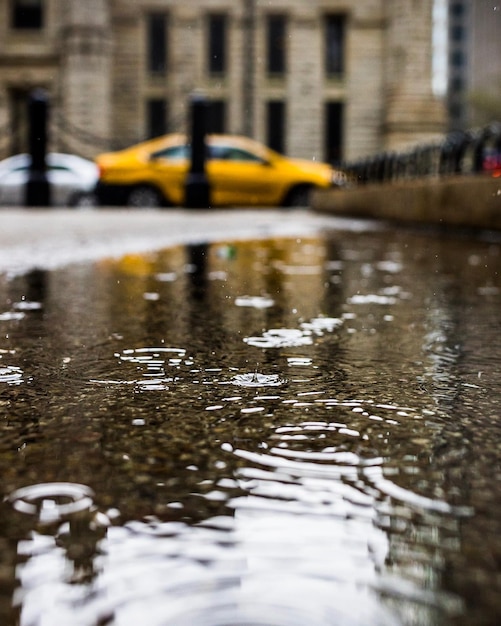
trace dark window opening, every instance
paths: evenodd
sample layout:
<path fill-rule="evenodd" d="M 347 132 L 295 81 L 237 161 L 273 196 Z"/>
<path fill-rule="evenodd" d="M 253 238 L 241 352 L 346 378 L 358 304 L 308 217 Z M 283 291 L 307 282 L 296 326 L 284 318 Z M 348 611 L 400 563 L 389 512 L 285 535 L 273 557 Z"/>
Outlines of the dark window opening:
<path fill-rule="evenodd" d="M 35 30 L 43 28 L 44 14 L 44 8 L 42 0 L 13 0 L 11 7 L 12 8 L 11 17 L 11 26 L 15 29 L 28 29 Z"/>
<path fill-rule="evenodd" d="M 345 25 L 346 21 L 344 16 L 340 15 L 328 15 L 325 21 L 325 66 L 326 74 L 330 76 L 343 74 L 345 69 L 345 56 L 344 52 L 345 42 Z"/>
<path fill-rule="evenodd" d="M 226 105 L 225 101 L 219 100 L 212 100 L 210 104 L 209 117 L 209 128 L 207 132 L 217 134 L 224 134 L 226 131 Z"/>
<path fill-rule="evenodd" d="M 155 99 L 151 99 L 147 101 L 147 138 L 154 138 L 163 135 L 167 133 L 167 104 L 164 98 L 159 98 Z"/>
<path fill-rule="evenodd" d="M 29 127 L 28 120 L 28 105 L 30 94 L 30 89 L 17 89 L 15 88 L 8 91 L 8 103 L 11 119 L 11 128 L 9 152 L 10 155 L 21 153 L 29 150 L 29 146 L 28 131 Z"/>
<path fill-rule="evenodd" d="M 208 19 L 208 66 L 210 74 L 220 74 L 225 72 L 226 68 L 226 41 L 227 23 L 226 16 L 222 14 L 211 14 Z"/>
<path fill-rule="evenodd" d="M 459 25 L 455 25 L 451 27 L 450 34 L 451 40 L 455 42 L 460 42 L 464 40 L 464 30 L 463 26 Z"/>
<path fill-rule="evenodd" d="M 267 104 L 267 114 L 266 118 L 267 128 L 267 145 L 272 149 L 280 153 L 285 153 L 285 103 L 282 101 L 269 101 Z"/>
<path fill-rule="evenodd" d="M 465 11 L 465 7 L 463 3 L 461 2 L 454 2 L 450 5 L 449 9 L 451 17 L 459 18 L 464 16 Z"/>
<path fill-rule="evenodd" d="M 326 157 L 326 161 L 332 164 L 338 164 L 342 161 L 343 155 L 343 103 L 337 102 L 328 102 L 326 105 L 326 130 L 325 134 L 326 140 L 325 153 Z"/>
<path fill-rule="evenodd" d="M 286 18 L 282 15 L 272 15 L 268 16 L 266 38 L 267 36 L 267 70 L 268 74 L 283 74 L 286 70 Z"/>
<path fill-rule="evenodd" d="M 462 120 L 464 113 L 463 107 L 461 103 L 454 102 L 449 104 L 449 114 L 451 119 L 455 122 L 459 122 Z"/>
<path fill-rule="evenodd" d="M 449 86 L 449 91 L 452 92 L 456 93 L 464 91 L 464 81 L 462 77 L 458 76 L 457 77 L 453 77 L 450 79 Z"/>
<path fill-rule="evenodd" d="M 463 66 L 465 61 L 463 52 L 460 50 L 453 50 L 450 56 L 450 61 L 452 66 L 456 68 L 460 68 Z"/>
<path fill-rule="evenodd" d="M 167 69 L 167 15 L 159 13 L 152 13 L 147 16 L 147 64 L 148 72 L 152 74 L 164 74 Z"/>

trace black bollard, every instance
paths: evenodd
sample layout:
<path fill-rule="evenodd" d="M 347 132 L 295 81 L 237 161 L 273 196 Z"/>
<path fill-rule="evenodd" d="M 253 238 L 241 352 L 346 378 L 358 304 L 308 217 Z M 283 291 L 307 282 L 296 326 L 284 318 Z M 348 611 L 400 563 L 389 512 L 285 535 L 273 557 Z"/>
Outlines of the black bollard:
<path fill-rule="evenodd" d="M 207 130 L 207 126 L 209 107 L 207 100 L 202 94 L 196 94 L 192 96 L 190 104 L 191 112 L 191 162 L 185 185 L 185 206 L 189 208 L 210 208 L 210 187 L 206 172 L 206 163 L 207 151 L 205 138 Z"/>
<path fill-rule="evenodd" d="M 30 96 L 28 104 L 29 136 L 29 152 L 31 157 L 31 161 L 25 191 L 25 205 L 31 207 L 41 207 L 50 206 L 50 187 L 47 175 L 46 155 L 47 147 L 47 127 L 48 105 L 47 96 L 43 90 L 36 90 Z"/>

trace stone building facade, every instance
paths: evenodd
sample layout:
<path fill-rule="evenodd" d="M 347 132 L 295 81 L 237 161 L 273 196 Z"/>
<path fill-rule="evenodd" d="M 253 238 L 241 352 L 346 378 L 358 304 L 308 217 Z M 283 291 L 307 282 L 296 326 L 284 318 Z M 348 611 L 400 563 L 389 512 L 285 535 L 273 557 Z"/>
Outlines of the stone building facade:
<path fill-rule="evenodd" d="M 0 0 L 0 158 L 25 148 L 26 100 L 33 88 L 45 88 L 51 103 L 51 148 L 89 156 L 169 131 L 186 130 L 188 100 L 193 90 L 202 89 L 211 101 L 211 130 L 250 135 L 290 155 L 332 161 L 356 158 L 385 149 L 396 149 L 432 139 L 446 130 L 444 104 L 432 94 L 432 0 L 189 0 Z"/>
<path fill-rule="evenodd" d="M 463 129 L 485 124 L 491 121 L 494 115 L 498 120 L 501 112 L 500 96 L 501 86 L 501 5 L 489 0 L 449 0 L 448 6 L 449 48 L 448 89 L 447 100 L 449 121 L 451 129 Z"/>

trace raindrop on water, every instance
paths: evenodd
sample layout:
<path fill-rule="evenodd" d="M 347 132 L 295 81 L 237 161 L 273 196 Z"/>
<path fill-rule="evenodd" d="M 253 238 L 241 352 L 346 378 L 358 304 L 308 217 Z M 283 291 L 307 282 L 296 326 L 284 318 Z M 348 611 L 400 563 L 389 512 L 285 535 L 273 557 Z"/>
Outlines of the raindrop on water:
<path fill-rule="evenodd" d="M 250 372 L 252 373 L 239 374 L 232 378 L 231 383 L 238 386 L 249 387 L 276 386 L 282 385 L 287 381 L 276 374 L 271 374 L 267 375 L 256 372 Z"/>

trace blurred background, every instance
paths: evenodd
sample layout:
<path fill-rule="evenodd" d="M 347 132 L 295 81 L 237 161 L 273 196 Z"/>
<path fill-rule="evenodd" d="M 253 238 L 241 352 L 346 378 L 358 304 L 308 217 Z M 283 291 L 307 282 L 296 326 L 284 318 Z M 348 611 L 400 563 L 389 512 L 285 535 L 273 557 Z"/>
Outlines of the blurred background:
<path fill-rule="evenodd" d="M 210 131 L 248 135 L 288 155 L 337 163 L 388 150 L 400 150 L 441 137 L 447 132 L 481 126 L 501 117 L 501 4 L 489 0 L 357 0 L 190 0 L 37 0 L 0 0 L 0 159 L 27 150 L 27 99 L 36 87 L 44 89 L 50 101 L 50 150 L 90 157 L 169 132 L 186 130 L 188 95 L 201 88 L 211 101 Z"/>

